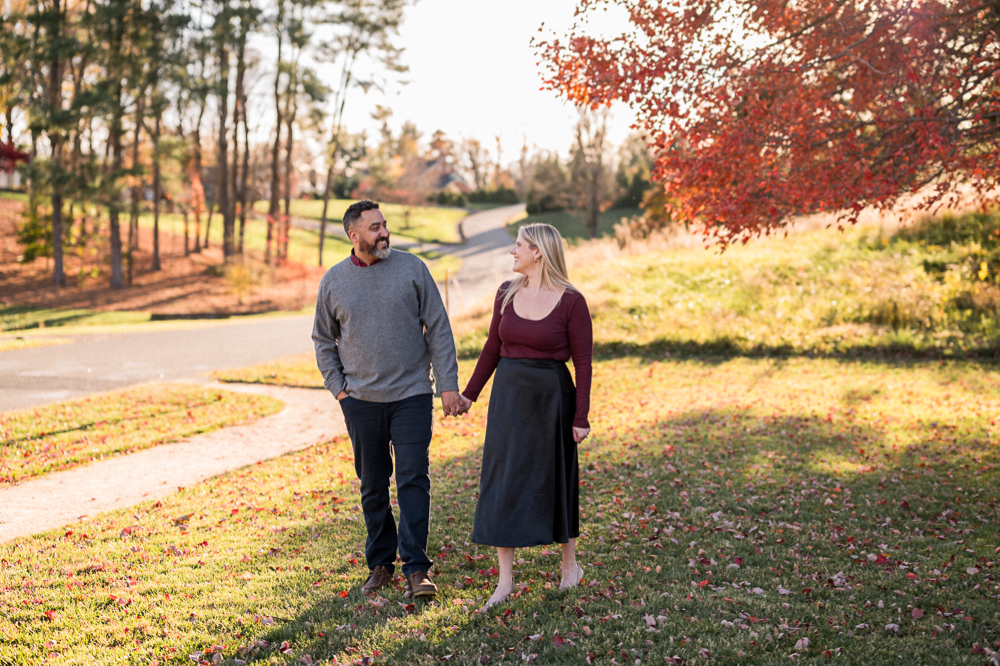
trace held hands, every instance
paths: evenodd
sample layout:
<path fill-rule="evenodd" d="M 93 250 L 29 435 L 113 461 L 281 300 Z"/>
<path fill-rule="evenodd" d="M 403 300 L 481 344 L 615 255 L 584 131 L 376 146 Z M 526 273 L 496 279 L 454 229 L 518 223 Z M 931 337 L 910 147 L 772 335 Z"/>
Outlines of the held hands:
<path fill-rule="evenodd" d="M 446 416 L 458 416 L 463 415 L 468 412 L 472 405 L 472 401 L 462 395 L 457 391 L 444 391 L 441 393 L 444 412 Z"/>
<path fill-rule="evenodd" d="M 588 436 L 590 432 L 590 428 L 585 428 L 573 427 L 573 435 L 575 442 L 579 444 L 581 442 Z"/>

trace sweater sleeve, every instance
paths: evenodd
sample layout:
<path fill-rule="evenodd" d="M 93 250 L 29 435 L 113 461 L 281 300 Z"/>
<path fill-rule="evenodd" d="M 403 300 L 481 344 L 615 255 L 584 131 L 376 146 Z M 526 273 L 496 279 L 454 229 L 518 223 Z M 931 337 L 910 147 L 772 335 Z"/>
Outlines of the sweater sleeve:
<path fill-rule="evenodd" d="M 317 298 L 312 337 L 314 343 L 317 365 L 324 379 L 324 386 L 335 396 L 347 389 L 346 381 L 343 372 L 343 364 L 339 354 L 340 324 L 330 307 L 329 297 L 322 285 Z"/>
<path fill-rule="evenodd" d="M 501 314 L 500 310 L 506 288 L 509 283 L 503 283 L 497 293 L 495 299 L 493 313 L 487 340 L 477 362 L 476 368 L 463 393 L 466 398 L 476 401 L 485 385 L 497 367 L 500 358 L 501 344 L 499 329 Z"/>
<path fill-rule="evenodd" d="M 571 356 L 574 365 L 576 384 L 576 410 L 573 426 L 580 428 L 589 428 L 590 391 L 592 376 L 593 339 L 592 322 L 587 304 L 582 294 L 578 294 L 572 301 L 567 319 L 567 332 Z"/>
<path fill-rule="evenodd" d="M 420 319 L 425 329 L 424 335 L 433 368 L 437 375 L 441 391 L 459 391 L 457 353 L 450 322 L 437 286 L 425 264 L 421 260 L 420 265 L 421 274 L 418 282 Z"/>

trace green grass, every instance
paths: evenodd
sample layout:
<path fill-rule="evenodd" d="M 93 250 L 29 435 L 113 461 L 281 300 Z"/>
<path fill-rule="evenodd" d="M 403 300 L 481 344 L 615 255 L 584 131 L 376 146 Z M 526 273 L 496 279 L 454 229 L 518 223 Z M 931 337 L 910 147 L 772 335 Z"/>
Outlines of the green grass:
<path fill-rule="evenodd" d="M 419 241 L 442 243 L 460 243 L 456 224 L 469 214 L 463 209 L 428 206 L 407 206 L 398 204 L 383 203 L 379 206 L 386 219 L 392 234 Z M 321 219 L 323 201 L 319 200 L 296 200 L 291 202 L 291 216 L 317 220 Z M 345 211 L 355 200 L 330 200 L 326 221 L 332 225 L 340 225 Z M 259 213 L 266 213 L 268 209 L 268 202 L 257 202 L 254 209 Z"/>
<path fill-rule="evenodd" d="M 0 306 L 0 332 L 56 328 L 103 326 L 117 326 L 138 324 L 148 322 L 150 317 L 149 312 L 100 311 L 85 309 L 62 309 L 38 308 L 33 306 L 13 305 L 11 306 Z"/>
<path fill-rule="evenodd" d="M 599 262 L 585 262 L 571 277 L 589 298 L 601 351 L 614 354 L 644 349 L 690 354 L 819 355 L 855 356 L 904 354 L 913 357 L 960 357 L 997 358 L 1000 342 L 1000 292 L 992 272 L 985 281 L 961 265 L 938 273 L 925 269 L 941 255 L 940 249 L 880 237 L 877 229 L 863 228 L 840 233 L 834 230 L 806 233 L 729 248 L 724 254 L 700 249 L 681 249 Z"/>
<path fill-rule="evenodd" d="M 24 336 L 0 335 L 0 352 L 31 348 L 35 347 L 65 344 L 71 343 L 73 341 L 69 338 L 51 337 L 42 337 L 34 336 L 26 338 Z"/>
<path fill-rule="evenodd" d="M 254 383 L 318 389 L 324 388 L 322 377 L 317 368 L 315 354 L 310 352 L 240 368 L 228 369 L 215 371 L 212 376 L 219 381 L 235 383 Z"/>
<path fill-rule="evenodd" d="M 558 554 L 544 547 L 517 550 L 517 598 L 485 614 L 475 613 L 495 584 L 493 550 L 468 542 L 478 483 L 486 395 L 465 419 L 437 418 L 432 455 L 433 505 L 430 546 L 440 593 L 435 601 L 412 604 L 401 596 L 401 580 L 377 598 L 362 597 L 364 536 L 349 444 L 341 439 L 216 478 L 156 502 L 84 519 L 73 526 L 0 545 L 0 663 L 28 664 L 57 652 L 62 663 L 181 663 L 246 660 L 273 664 L 324 663 L 428 664 L 518 662 L 537 656 L 537 662 L 664 663 L 666 656 L 700 664 L 702 649 L 719 661 L 765 663 L 826 663 L 826 652 L 841 654 L 845 663 L 896 664 L 901 653 L 916 664 L 980 662 L 983 645 L 995 650 L 997 477 L 996 414 L 1000 412 L 1000 374 L 973 364 L 898 365 L 813 359 L 669 360 L 628 357 L 596 364 L 592 437 L 581 449 L 581 560 L 585 568 L 583 587 L 558 592 Z"/>
<path fill-rule="evenodd" d="M 581 213 L 560 211 L 528 215 L 508 222 L 507 231 L 515 238 L 520 227 L 532 223 L 540 223 L 549 224 L 557 228 L 569 245 L 575 245 L 590 238 L 586 223 L 585 216 Z M 620 223 L 623 218 L 631 218 L 642 213 L 637 209 L 613 209 L 599 214 L 597 238 L 614 237 L 614 225 Z"/>
<path fill-rule="evenodd" d="M 26 193 L 7 190 L 0 190 L 0 199 L 17 201 L 26 203 L 28 200 L 28 196 Z"/>
<path fill-rule="evenodd" d="M 141 387 L 42 407 L 0 414 L 0 484 L 15 483 L 50 472 L 71 468 L 113 455 L 124 454 L 179 440 L 188 436 L 254 420 L 280 410 L 283 404 L 274 398 L 189 386 L 167 384 Z"/>

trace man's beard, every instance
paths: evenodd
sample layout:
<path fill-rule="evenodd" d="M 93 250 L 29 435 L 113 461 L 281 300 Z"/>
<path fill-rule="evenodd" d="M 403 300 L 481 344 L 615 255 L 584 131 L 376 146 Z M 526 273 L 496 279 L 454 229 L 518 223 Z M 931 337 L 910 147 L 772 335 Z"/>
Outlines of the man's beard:
<path fill-rule="evenodd" d="M 378 239 L 375 244 L 369 244 L 363 240 L 359 240 L 359 248 L 363 254 L 366 254 L 374 257 L 379 260 L 383 260 L 387 258 L 391 251 L 389 244 L 389 238 Z M 382 240 L 387 244 L 383 247 L 379 248 L 378 243 Z"/>

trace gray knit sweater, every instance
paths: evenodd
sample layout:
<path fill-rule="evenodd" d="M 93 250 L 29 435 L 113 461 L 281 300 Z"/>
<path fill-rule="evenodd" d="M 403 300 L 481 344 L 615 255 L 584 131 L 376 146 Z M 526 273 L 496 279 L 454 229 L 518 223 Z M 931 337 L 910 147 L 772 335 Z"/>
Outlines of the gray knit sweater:
<path fill-rule="evenodd" d="M 386 259 L 366 267 L 355 266 L 349 257 L 331 268 L 320 282 L 314 323 L 313 336 L 318 367 L 324 378 L 324 386 L 335 396 L 345 389 L 351 397 L 370 402 L 390 402 L 433 392 L 430 368 L 432 362 L 443 391 L 458 391 L 457 354 L 449 321 L 437 287 L 424 263 L 414 255 L 394 249 Z"/>

